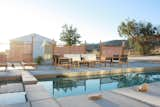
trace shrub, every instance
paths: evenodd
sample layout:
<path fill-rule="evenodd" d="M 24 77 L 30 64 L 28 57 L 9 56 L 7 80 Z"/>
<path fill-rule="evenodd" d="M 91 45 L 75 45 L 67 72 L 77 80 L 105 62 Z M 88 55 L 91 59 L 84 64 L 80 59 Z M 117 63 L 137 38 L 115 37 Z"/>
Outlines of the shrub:
<path fill-rule="evenodd" d="M 42 56 L 38 56 L 35 60 L 35 62 L 39 65 L 41 65 L 43 61 L 44 61 Z"/>

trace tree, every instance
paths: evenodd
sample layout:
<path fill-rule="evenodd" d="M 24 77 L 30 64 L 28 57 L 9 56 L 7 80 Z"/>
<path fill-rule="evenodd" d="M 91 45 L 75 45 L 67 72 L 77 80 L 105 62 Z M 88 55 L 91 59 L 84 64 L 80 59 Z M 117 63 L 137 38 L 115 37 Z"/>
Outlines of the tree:
<path fill-rule="evenodd" d="M 122 37 L 124 37 L 128 38 L 129 41 L 132 42 L 134 49 L 140 52 L 142 53 L 140 54 L 144 54 L 148 53 L 149 49 L 150 51 L 149 47 L 151 46 L 148 46 L 153 44 L 147 44 L 146 46 L 146 40 L 150 38 L 151 36 L 155 36 L 159 34 L 158 28 L 154 26 L 149 22 L 137 22 L 134 20 L 127 20 L 129 19 L 126 20 L 119 25 L 118 28 L 119 35 Z"/>
<path fill-rule="evenodd" d="M 66 43 L 66 45 L 69 45 L 70 46 L 74 44 L 80 43 L 82 41 L 79 40 L 81 36 L 79 36 L 81 35 L 77 33 L 77 29 L 72 27 L 72 25 L 68 26 L 70 25 L 65 24 L 62 28 L 63 28 L 62 33 L 60 35 L 60 40 Z"/>

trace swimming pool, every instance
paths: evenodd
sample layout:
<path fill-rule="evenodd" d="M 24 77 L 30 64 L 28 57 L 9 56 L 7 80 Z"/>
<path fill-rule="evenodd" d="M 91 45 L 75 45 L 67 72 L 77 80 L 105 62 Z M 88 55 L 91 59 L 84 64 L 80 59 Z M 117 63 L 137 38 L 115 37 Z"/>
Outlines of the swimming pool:
<path fill-rule="evenodd" d="M 55 78 L 47 80 L 41 80 L 40 79 L 39 84 L 43 85 L 48 92 L 53 96 L 56 98 L 58 98 L 68 96 L 72 96 L 84 94 L 93 93 L 97 92 L 110 90 L 118 88 L 128 87 L 144 83 L 148 83 L 160 81 L 160 72 L 152 72 L 150 73 L 127 73 L 119 75 L 109 75 L 93 76 L 83 77 L 65 78 Z"/>

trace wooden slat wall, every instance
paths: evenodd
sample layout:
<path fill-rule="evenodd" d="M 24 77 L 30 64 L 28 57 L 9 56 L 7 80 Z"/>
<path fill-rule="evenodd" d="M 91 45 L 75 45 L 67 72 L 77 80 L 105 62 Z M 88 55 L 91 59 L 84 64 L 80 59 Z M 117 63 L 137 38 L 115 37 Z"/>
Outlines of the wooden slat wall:
<path fill-rule="evenodd" d="M 8 61 L 18 62 L 21 61 L 28 62 L 32 62 L 33 61 L 32 54 L 32 44 L 28 44 L 18 43 L 13 42 L 15 43 L 11 43 L 10 46 L 10 50 L 8 58 Z"/>
<path fill-rule="evenodd" d="M 7 55 L 3 53 L 0 53 L 0 63 L 4 63 L 7 62 Z"/>
<path fill-rule="evenodd" d="M 61 47 L 55 46 L 53 50 L 53 54 L 55 55 L 59 55 L 63 56 L 65 54 L 82 54 L 86 53 L 86 49 L 85 45 L 80 45 L 82 46 L 63 46 Z"/>
<path fill-rule="evenodd" d="M 121 55 L 123 51 L 123 47 L 121 46 L 101 46 L 100 52 L 101 50 L 101 56 L 110 57 L 111 57 L 115 54 L 117 54 Z"/>

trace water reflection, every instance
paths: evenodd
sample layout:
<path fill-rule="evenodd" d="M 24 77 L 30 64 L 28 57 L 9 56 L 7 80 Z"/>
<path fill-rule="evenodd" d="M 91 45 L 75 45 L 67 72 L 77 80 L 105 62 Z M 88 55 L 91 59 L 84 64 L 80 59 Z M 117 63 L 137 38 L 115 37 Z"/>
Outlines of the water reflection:
<path fill-rule="evenodd" d="M 69 96 L 78 95 L 89 93 L 99 92 L 100 91 L 107 90 L 111 90 L 117 88 L 127 87 L 144 83 L 148 83 L 156 81 L 160 81 L 160 73 L 140 73 L 142 74 L 134 73 L 129 73 L 125 74 L 119 75 L 99 76 L 85 77 L 67 78 L 55 78 L 51 80 L 40 81 L 39 83 L 43 85 L 53 96 L 58 98 L 59 97 Z"/>

